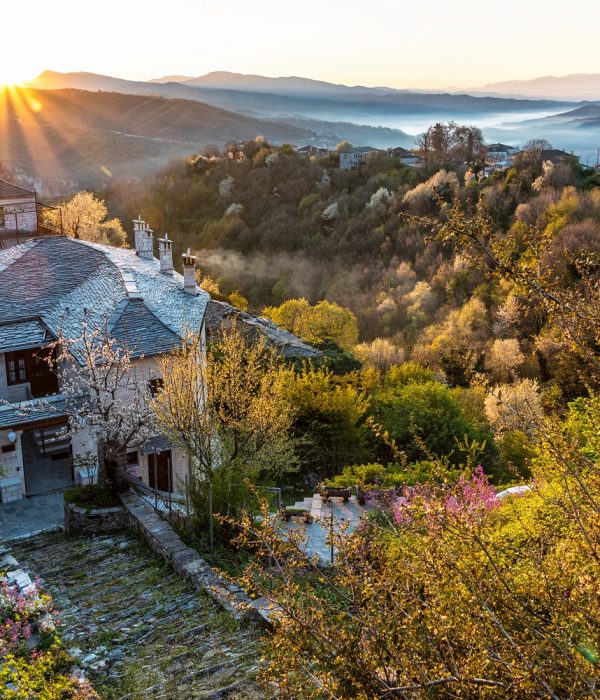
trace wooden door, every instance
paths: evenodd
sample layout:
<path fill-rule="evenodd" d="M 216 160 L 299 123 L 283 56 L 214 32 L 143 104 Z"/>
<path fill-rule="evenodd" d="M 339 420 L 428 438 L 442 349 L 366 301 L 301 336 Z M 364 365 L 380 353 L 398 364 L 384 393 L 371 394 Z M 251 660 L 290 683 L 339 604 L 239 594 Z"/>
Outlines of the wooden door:
<path fill-rule="evenodd" d="M 150 487 L 162 491 L 167 492 L 172 490 L 171 455 L 171 449 L 156 453 L 150 453 L 148 456 L 148 477 Z"/>

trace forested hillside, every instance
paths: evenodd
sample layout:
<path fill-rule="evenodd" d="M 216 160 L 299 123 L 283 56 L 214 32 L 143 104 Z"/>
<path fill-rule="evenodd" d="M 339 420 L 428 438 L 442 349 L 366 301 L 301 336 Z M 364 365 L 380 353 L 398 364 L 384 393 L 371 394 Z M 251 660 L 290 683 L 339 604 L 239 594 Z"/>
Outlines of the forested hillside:
<path fill-rule="evenodd" d="M 556 346 L 554 325 L 522 286 L 489 275 L 489 263 L 482 254 L 473 264 L 467 253 L 434 234 L 447 220 L 453 204 L 468 209 L 479 202 L 492 232 L 518 247 L 525 234 L 537 236 L 538 264 L 566 286 L 578 283 L 577 259 L 599 251 L 600 190 L 593 186 L 596 180 L 573 161 L 543 165 L 533 151 L 508 171 L 480 181 L 464 168 L 436 163 L 425 169 L 410 168 L 384 156 L 373 160 L 359 170 L 340 171 L 334 159 L 316 162 L 300 157 L 288 148 L 273 148 L 261 143 L 248 143 L 243 151 L 210 160 L 200 155 L 177 162 L 147 183 L 112 188 L 107 194 L 110 210 L 127 220 L 142 210 L 156 230 L 170 232 L 180 252 L 189 246 L 197 253 L 203 273 L 219 279 L 225 292 L 237 289 L 248 298 L 254 311 L 304 296 L 311 304 L 326 298 L 355 312 L 362 342 L 388 338 L 408 357 L 444 371 L 452 383 L 467 385 L 473 374 L 485 369 L 500 378 L 506 366 L 517 366 L 523 378 L 555 379 L 567 396 L 577 392 L 578 380 L 560 346 Z"/>

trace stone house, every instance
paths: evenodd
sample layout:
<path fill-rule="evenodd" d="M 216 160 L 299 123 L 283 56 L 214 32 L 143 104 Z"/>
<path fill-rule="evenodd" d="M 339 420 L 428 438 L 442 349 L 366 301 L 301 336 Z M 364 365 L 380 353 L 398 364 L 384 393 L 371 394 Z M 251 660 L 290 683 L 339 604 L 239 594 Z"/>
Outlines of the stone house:
<path fill-rule="evenodd" d="M 209 295 L 195 284 L 195 256 L 183 255 L 183 276 L 173 270 L 172 242 L 166 236 L 159 240 L 159 259 L 154 258 L 153 231 L 139 218 L 134 222 L 135 250 L 106 246 L 60 236 L 35 237 L 0 252 L 0 494 L 3 502 L 94 479 L 98 469 L 75 468 L 79 458 L 97 455 L 97 446 L 84 424 L 69 424 L 65 402 L 57 377 L 44 357 L 51 343 L 60 337 L 76 339 L 81 337 L 84 323 L 90 328 L 106 328 L 111 336 L 129 348 L 138 381 L 144 384 L 160 381 L 157 358 L 179 345 L 186 332 L 200 333 L 204 343 L 206 313 Z M 156 435 L 128 452 L 125 458 L 128 464 L 134 466 L 143 482 L 162 491 L 182 492 L 189 465 L 184 451 L 169 444 L 163 436 Z"/>
<path fill-rule="evenodd" d="M 36 192 L 16 185 L 0 178 L 0 248 L 5 248 L 23 241 L 34 235 L 52 234 L 61 232 L 60 209 L 48 206 L 38 201 Z"/>

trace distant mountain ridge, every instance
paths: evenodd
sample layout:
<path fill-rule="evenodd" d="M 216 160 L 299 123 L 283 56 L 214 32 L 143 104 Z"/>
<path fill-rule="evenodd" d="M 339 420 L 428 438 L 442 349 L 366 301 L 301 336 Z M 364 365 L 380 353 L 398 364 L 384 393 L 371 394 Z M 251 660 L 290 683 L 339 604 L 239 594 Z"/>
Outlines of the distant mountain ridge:
<path fill-rule="evenodd" d="M 580 73 L 561 76 L 547 76 L 526 80 L 513 80 L 487 84 L 481 87 L 468 90 L 470 94 L 481 94 L 532 99 L 547 99 L 580 101 L 589 100 L 600 100 L 600 73 L 587 74 Z"/>
<path fill-rule="evenodd" d="M 463 94 L 415 92 L 381 88 L 351 87 L 300 78 L 269 78 L 221 72 L 217 72 L 182 83 L 132 81 L 89 73 L 63 73 L 45 71 L 28 84 L 32 87 L 43 89 L 74 88 L 88 90 L 105 90 L 136 94 L 150 94 L 195 100 L 240 113 L 266 117 L 281 118 L 289 115 L 333 121 L 350 121 L 361 123 L 361 118 L 374 115 L 385 117 L 420 114 L 430 114 L 437 118 L 466 118 L 489 113 L 527 111 L 545 108 L 551 110 L 571 106 L 569 102 L 519 100 L 515 99 Z"/>

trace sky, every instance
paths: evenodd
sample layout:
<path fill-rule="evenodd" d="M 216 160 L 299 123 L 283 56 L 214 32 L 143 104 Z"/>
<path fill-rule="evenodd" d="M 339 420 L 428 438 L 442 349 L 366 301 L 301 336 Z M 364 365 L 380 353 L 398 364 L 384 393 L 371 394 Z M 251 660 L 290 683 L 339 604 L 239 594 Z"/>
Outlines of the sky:
<path fill-rule="evenodd" d="M 1 3 L 0 12 L 3 28 L 0 83 L 19 82 L 33 78 L 45 69 L 64 71 L 86 71 L 137 80 L 177 74 L 196 76 L 217 70 L 273 76 L 296 75 L 338 83 L 411 88 L 474 87 L 497 81 L 574 73 L 600 73 L 600 58 L 596 35 L 600 20 L 600 0 L 417 0 L 413 3 L 402 0 L 237 0 L 102 0 L 94 3 L 81 0 L 30 0 L 26 3 Z"/>

